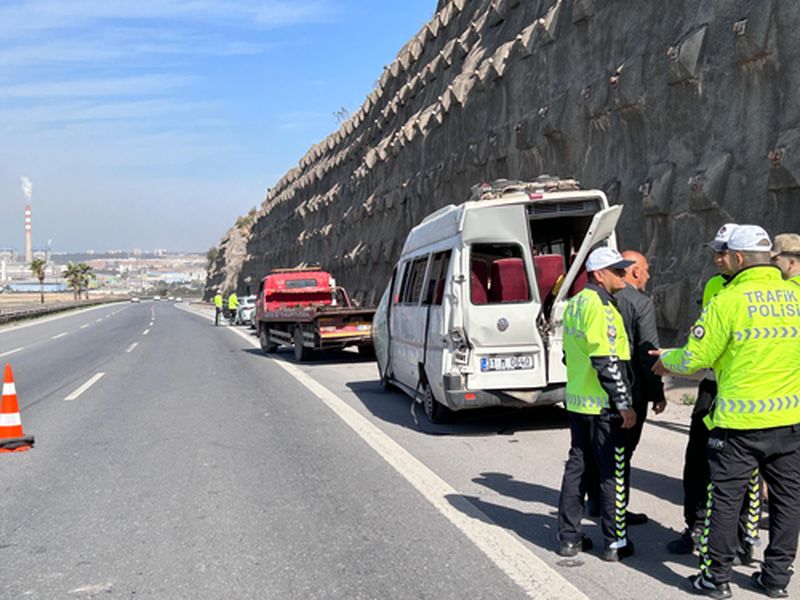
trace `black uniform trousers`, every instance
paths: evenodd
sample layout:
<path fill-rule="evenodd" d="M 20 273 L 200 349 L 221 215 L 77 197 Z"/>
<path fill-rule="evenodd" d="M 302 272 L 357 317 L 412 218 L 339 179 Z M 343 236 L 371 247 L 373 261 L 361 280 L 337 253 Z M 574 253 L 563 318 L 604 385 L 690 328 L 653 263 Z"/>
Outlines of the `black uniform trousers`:
<path fill-rule="evenodd" d="M 626 459 L 625 443 L 628 437 L 623 429 L 621 416 L 615 413 L 599 415 L 587 415 L 569 412 L 571 445 L 563 477 L 559 505 L 558 528 L 559 540 L 563 542 L 578 542 L 582 536 L 581 522 L 585 509 L 584 500 L 591 473 L 595 474 L 599 481 L 602 528 L 606 546 L 622 546 L 627 539 L 626 524 L 627 496 L 625 483 Z"/>
<path fill-rule="evenodd" d="M 709 438 L 708 450 L 710 475 L 708 510 L 701 539 L 700 557 L 701 571 L 716 584 L 730 581 L 732 563 L 737 546 L 737 526 L 743 501 L 754 469 L 759 468 L 769 488 L 770 529 L 769 534 L 770 542 L 764 553 L 763 578 L 764 584 L 769 587 L 786 588 L 790 578 L 790 567 L 795 559 L 800 529 L 800 425 L 760 430 L 713 429 Z"/>
<path fill-rule="evenodd" d="M 707 447 L 709 438 L 709 431 L 703 420 L 709 413 L 717 392 L 717 382 L 709 379 L 704 379 L 699 383 L 697 400 L 691 419 L 689 438 L 686 448 L 683 475 L 684 505 L 683 509 L 686 525 L 690 531 L 701 530 L 707 513 L 708 485 L 710 479 Z M 741 507 L 739 523 L 739 545 L 752 544 L 758 539 L 758 527 L 761 513 L 760 494 L 761 479 L 756 474 L 751 480 Z"/>

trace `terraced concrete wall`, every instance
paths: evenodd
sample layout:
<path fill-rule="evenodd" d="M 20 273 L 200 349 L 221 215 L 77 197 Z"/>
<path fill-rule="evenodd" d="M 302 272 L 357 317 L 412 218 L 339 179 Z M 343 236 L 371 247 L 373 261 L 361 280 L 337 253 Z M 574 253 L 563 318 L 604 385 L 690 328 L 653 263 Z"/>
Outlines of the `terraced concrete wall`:
<path fill-rule="evenodd" d="M 245 262 L 238 276 L 240 288 L 247 276 L 254 282 L 269 268 L 319 262 L 366 304 L 377 302 L 409 228 L 442 205 L 464 201 L 472 184 L 499 177 L 529 179 L 543 173 L 577 177 L 585 187 L 603 187 L 613 202 L 626 205 L 620 229 L 622 246 L 643 250 L 651 259 L 654 292 L 665 333 L 683 331 L 698 312 L 695 299 L 714 266 L 701 246 L 723 221 L 759 222 L 775 233 L 800 230 L 800 46 L 800 3 L 788 0 L 671 0 L 455 0 L 440 3 L 432 20 L 401 50 L 357 113 L 337 131 L 316 145 L 271 190 L 252 229 Z"/>

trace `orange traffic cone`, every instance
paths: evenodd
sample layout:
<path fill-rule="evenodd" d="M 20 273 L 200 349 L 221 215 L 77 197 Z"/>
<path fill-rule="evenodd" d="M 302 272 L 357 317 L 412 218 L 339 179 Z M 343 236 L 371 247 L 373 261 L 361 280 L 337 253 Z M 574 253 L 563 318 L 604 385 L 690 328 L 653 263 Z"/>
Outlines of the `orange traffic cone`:
<path fill-rule="evenodd" d="M 33 436 L 25 436 L 22 427 L 12 370 L 10 365 L 6 363 L 2 391 L 2 400 L 0 404 L 0 452 L 14 452 L 25 451 L 31 448 L 35 442 Z"/>

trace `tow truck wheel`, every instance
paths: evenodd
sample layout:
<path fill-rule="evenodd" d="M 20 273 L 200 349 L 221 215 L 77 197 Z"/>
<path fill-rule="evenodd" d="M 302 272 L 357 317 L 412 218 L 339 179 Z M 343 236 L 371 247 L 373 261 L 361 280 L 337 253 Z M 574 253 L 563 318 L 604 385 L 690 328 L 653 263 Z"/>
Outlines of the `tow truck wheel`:
<path fill-rule="evenodd" d="M 304 362 L 309 360 L 313 357 L 314 351 L 304 345 L 304 337 L 302 328 L 299 326 L 294 329 L 294 352 L 296 360 L 300 362 Z"/>
<path fill-rule="evenodd" d="M 423 405 L 425 413 L 429 421 L 434 424 L 441 424 L 448 423 L 452 418 L 452 411 L 437 401 L 435 399 L 429 386 L 426 382 L 423 386 Z"/>
<path fill-rule="evenodd" d="M 261 327 L 260 330 L 259 339 L 262 352 L 266 354 L 273 353 L 277 351 L 277 344 L 271 343 L 269 339 L 268 327 Z"/>
<path fill-rule="evenodd" d="M 357 347 L 359 356 L 365 359 L 376 359 L 376 352 L 374 346 L 370 344 L 366 345 L 362 345 Z"/>

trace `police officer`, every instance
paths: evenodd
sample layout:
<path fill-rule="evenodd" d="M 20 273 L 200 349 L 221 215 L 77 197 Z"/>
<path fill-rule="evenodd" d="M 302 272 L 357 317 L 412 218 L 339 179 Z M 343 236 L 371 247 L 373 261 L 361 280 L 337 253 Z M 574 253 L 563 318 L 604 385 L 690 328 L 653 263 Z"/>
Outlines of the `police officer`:
<path fill-rule="evenodd" d="M 780 269 L 784 278 L 800 286 L 800 235 L 796 234 L 780 234 L 775 237 L 773 250 L 771 254 L 772 258 L 772 263 Z"/>
<path fill-rule="evenodd" d="M 239 305 L 238 296 L 234 290 L 228 297 L 228 307 L 230 323 L 233 324 L 235 320 L 236 314 Z"/>
<path fill-rule="evenodd" d="M 686 448 L 683 475 L 685 530 L 679 538 L 671 541 L 666 545 L 669 552 L 677 554 L 691 554 L 696 547 L 702 532 L 706 511 L 709 470 L 706 446 L 710 435 L 703 420 L 710 411 L 712 402 L 717 393 L 717 383 L 713 370 L 709 370 L 698 386 L 697 397 L 692 413 L 689 436 Z M 735 561 L 740 564 L 748 564 L 752 562 L 753 545 L 758 539 L 758 526 L 761 511 L 760 500 L 760 477 L 755 473 L 748 487 L 747 498 L 742 507 L 739 535 L 739 544 Z M 727 243 L 737 225 L 729 222 L 720 227 L 712 241 L 706 244 L 714 253 L 713 260 L 719 272 L 708 280 L 703 290 L 702 305 L 704 309 L 714 296 L 721 291 L 734 274 Z"/>
<path fill-rule="evenodd" d="M 800 292 L 794 284 L 784 281 L 779 270 L 770 264 L 772 244 L 766 232 L 759 226 L 741 225 L 734 230 L 728 241 L 728 250 L 735 275 L 704 309 L 683 348 L 664 351 L 653 369 L 658 373 L 689 374 L 703 368 L 714 367 L 718 381 L 718 394 L 705 421 L 710 430 L 708 453 L 710 472 L 707 511 L 700 543 L 700 573 L 690 578 L 692 590 L 717 598 L 730 598 L 731 569 L 737 546 L 737 524 L 743 500 L 754 470 L 760 470 L 770 489 L 770 542 L 764 554 L 763 569 L 752 576 L 753 586 L 773 597 L 786 597 L 791 567 L 796 555 L 800 525 L 800 371 L 796 367 L 800 362 Z"/>
<path fill-rule="evenodd" d="M 213 300 L 215 308 L 215 325 L 218 326 L 219 322 L 220 316 L 223 310 L 223 298 L 221 290 L 217 289 L 216 293 Z"/>
<path fill-rule="evenodd" d="M 583 517 L 587 467 L 593 468 L 599 480 L 602 524 L 605 546 L 602 559 L 614 562 L 633 554 L 633 544 L 627 537 L 625 475 L 627 430 L 636 424 L 636 414 L 633 410 L 628 369 L 630 349 L 622 318 L 616 307 L 612 294 L 625 286 L 625 269 L 632 264 L 612 248 L 601 247 L 591 252 L 585 264 L 591 280 L 584 289 L 570 300 L 564 315 L 564 347 L 567 369 L 566 404 L 570 421 L 571 445 L 564 473 L 559 504 L 558 525 L 559 555 L 573 556 L 592 547 L 591 540 L 583 535 L 581 521 Z"/>

